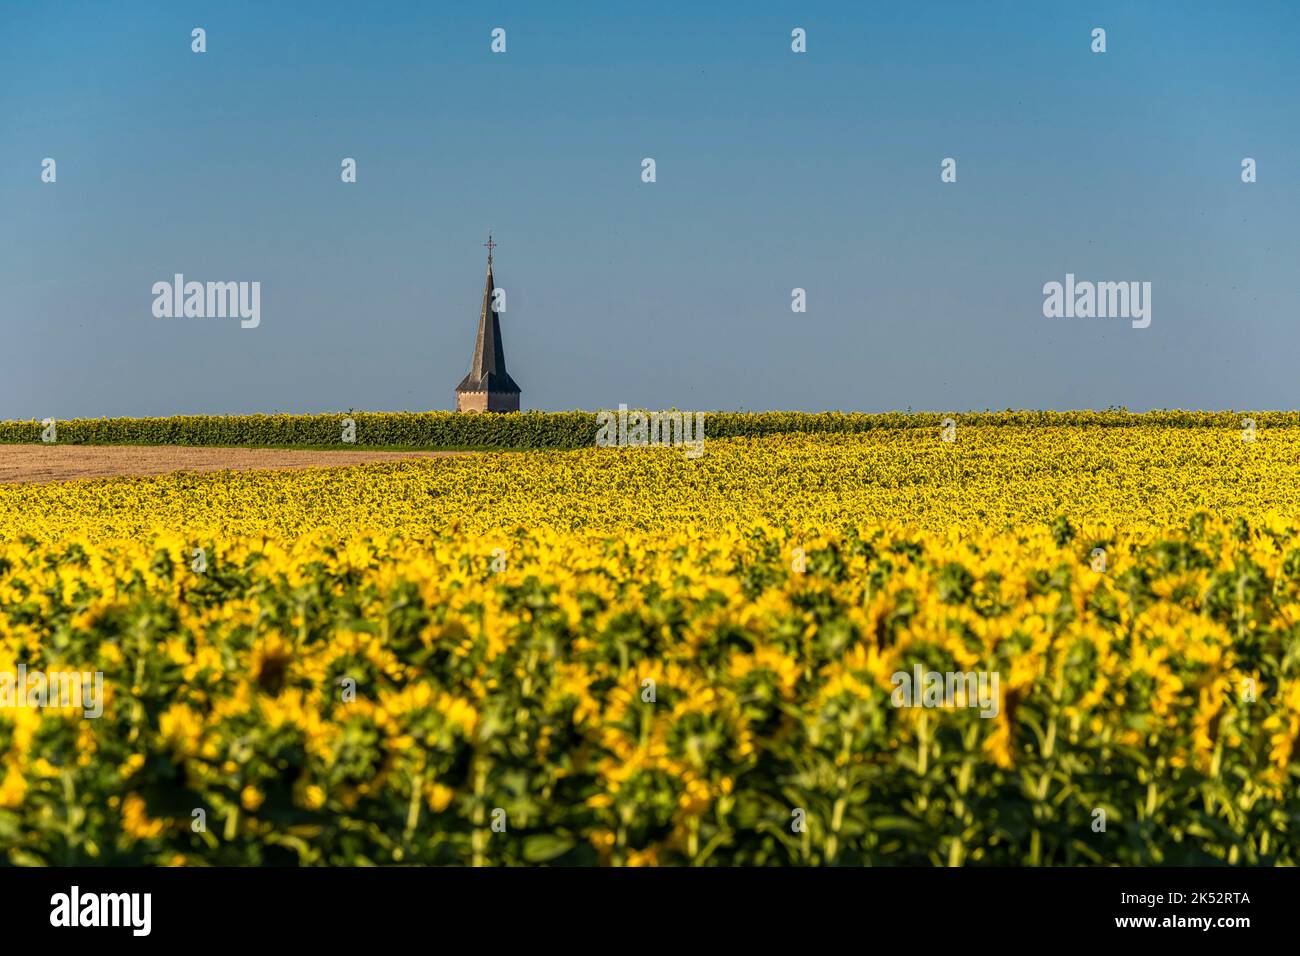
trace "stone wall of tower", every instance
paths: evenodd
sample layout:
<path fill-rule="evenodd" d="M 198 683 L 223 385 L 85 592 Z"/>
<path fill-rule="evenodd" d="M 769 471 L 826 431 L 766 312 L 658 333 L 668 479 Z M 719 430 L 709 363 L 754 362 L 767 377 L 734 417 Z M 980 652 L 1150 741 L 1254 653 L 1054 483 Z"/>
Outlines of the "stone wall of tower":
<path fill-rule="evenodd" d="M 487 410 L 487 392 L 466 392 L 456 392 L 457 400 L 457 412 L 481 412 Z"/>
<path fill-rule="evenodd" d="M 457 411 L 464 412 L 518 412 L 520 408 L 520 394 L 482 391 L 457 392 Z"/>

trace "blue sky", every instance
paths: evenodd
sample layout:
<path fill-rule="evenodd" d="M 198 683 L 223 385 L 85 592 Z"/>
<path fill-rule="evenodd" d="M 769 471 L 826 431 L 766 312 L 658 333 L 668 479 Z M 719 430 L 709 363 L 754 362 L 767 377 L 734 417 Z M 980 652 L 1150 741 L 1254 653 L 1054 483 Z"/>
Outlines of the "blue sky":
<path fill-rule="evenodd" d="M 72 3 L 0 1 L 0 418 L 449 408 L 472 349 L 488 229 L 495 233 L 507 360 L 528 408 L 556 409 L 631 406 L 725 409 L 1295 408 L 1300 326 L 1300 4 L 988 2 L 846 3 Z M 261 327 L 246 330 L 230 319 L 155 319 L 151 286 L 179 272 L 194 280 L 262 282 Z M 1044 318 L 1042 285 L 1069 274 L 1088 280 L 1152 282 L 1152 322 Z M 357 158 L 358 183 L 340 182 L 341 158 Z M 958 159 L 957 183 L 939 181 L 942 158 Z M 790 30 L 807 29 L 808 53 L 791 53 Z M 507 29 L 507 53 L 489 52 L 492 28 Z M 1241 183 L 1240 161 L 1257 159 L 1258 183 Z M 206 28 L 208 52 L 191 53 L 190 30 Z M 1107 29 L 1107 53 L 1091 53 L 1091 29 Z M 40 182 L 42 158 L 56 158 L 58 182 Z M 807 289 L 808 312 L 791 313 L 793 287 Z M 641 182 L 642 158 L 656 158 L 657 183 Z"/>

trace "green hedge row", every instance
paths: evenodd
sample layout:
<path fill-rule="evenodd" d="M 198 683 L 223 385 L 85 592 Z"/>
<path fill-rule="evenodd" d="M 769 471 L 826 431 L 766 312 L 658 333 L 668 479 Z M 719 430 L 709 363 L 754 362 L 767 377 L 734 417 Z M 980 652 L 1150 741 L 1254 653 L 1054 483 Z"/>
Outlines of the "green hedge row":
<path fill-rule="evenodd" d="M 345 419 L 351 418 L 355 424 L 355 447 L 406 446 L 449 448 L 491 447 L 510 448 L 573 448 L 592 442 L 595 433 L 594 416 L 586 413 L 460 414 L 452 412 L 404 413 L 351 412 L 338 414 L 292 415 L 177 416 L 168 418 L 116 419 L 81 419 L 56 422 L 58 444 L 118 444 L 216 446 L 300 446 L 347 447 L 343 441 Z M 41 441 L 41 422 L 0 422 L 0 443 Z"/>
<path fill-rule="evenodd" d="M 593 445 L 597 429 L 597 412 L 526 412 L 514 414 L 469 414 L 435 411 L 416 413 L 352 413 L 304 415 L 177 416 L 166 418 L 76 419 L 56 422 L 58 444 L 121 444 L 215 446 L 341 446 L 345 418 L 355 421 L 355 445 L 451 448 L 575 448 Z M 948 416 L 965 425 L 1004 425 L 1123 427 L 1139 426 L 1241 428 L 1243 419 L 1252 417 L 1258 429 L 1300 426 L 1300 412 L 1216 412 L 1156 411 L 1138 414 L 1120 410 L 1099 411 L 1010 411 L 973 413 L 891 412 L 885 413 L 721 412 L 705 413 L 706 438 L 756 436 L 783 433 L 849 433 L 888 428 L 938 428 Z M 40 443 L 43 427 L 39 421 L 0 421 L 0 443 Z"/>

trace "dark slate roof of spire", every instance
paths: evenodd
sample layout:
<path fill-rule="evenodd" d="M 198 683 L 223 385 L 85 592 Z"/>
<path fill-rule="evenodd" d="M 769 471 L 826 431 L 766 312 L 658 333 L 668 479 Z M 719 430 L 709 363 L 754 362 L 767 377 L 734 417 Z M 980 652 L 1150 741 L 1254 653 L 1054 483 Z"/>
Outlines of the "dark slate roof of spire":
<path fill-rule="evenodd" d="M 456 391 L 521 392 L 520 388 L 507 373 L 500 325 L 498 315 L 491 307 L 495 288 L 490 254 L 475 347 L 469 372 L 457 387 Z"/>

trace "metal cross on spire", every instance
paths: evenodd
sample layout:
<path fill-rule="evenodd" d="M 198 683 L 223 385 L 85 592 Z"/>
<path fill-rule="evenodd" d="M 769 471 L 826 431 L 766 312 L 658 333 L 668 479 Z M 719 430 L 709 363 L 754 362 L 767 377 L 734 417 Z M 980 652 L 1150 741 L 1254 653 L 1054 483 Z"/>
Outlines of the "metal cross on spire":
<path fill-rule="evenodd" d="M 489 234 L 489 240 L 484 244 L 488 251 L 488 264 L 491 265 L 492 261 L 492 254 L 493 250 L 498 244 L 494 243 L 491 232 Z"/>

